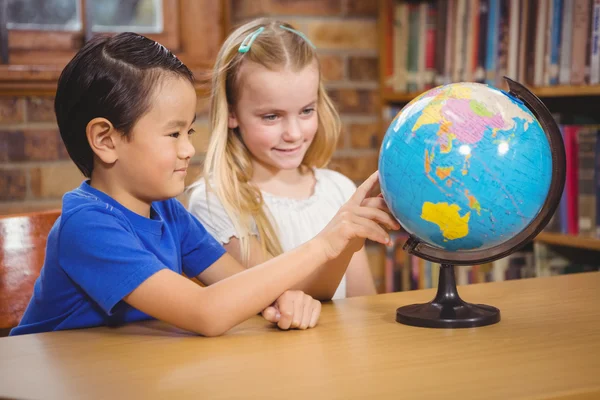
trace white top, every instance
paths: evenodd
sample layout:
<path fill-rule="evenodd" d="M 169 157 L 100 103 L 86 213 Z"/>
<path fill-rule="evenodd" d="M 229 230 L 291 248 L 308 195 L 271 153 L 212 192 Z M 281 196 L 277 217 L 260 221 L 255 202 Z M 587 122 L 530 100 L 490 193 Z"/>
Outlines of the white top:
<path fill-rule="evenodd" d="M 355 184 L 349 179 L 336 171 L 325 169 L 314 169 L 316 183 L 313 194 L 305 199 L 296 199 L 276 196 L 266 192 L 262 191 L 264 201 L 272 216 L 274 227 L 277 231 L 284 253 L 295 248 L 313 238 L 331 221 L 342 205 L 346 203 L 356 190 Z M 216 195 L 211 192 L 207 203 L 206 182 L 202 179 L 191 187 L 191 191 L 188 208 L 192 214 L 198 218 L 210 234 L 223 244 L 227 244 L 232 237 L 239 237 L 231 220 L 228 216 Z M 345 274 L 332 298 L 344 298 L 346 294 L 346 279 Z M 259 235 L 255 226 L 251 229 L 251 234 Z"/>

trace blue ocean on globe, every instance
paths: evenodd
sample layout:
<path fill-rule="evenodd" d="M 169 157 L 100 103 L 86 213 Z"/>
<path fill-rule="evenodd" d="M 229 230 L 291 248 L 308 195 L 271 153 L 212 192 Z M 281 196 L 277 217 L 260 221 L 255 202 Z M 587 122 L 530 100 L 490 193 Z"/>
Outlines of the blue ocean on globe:
<path fill-rule="evenodd" d="M 537 119 L 521 101 L 496 88 L 476 83 L 455 83 L 431 89 L 413 100 L 402 109 L 389 126 L 383 141 L 379 158 L 379 168 L 382 193 L 393 214 L 405 230 L 430 245 L 450 251 L 482 250 L 501 244 L 523 231 L 539 213 L 548 195 L 552 176 L 552 155 L 547 137 Z"/>

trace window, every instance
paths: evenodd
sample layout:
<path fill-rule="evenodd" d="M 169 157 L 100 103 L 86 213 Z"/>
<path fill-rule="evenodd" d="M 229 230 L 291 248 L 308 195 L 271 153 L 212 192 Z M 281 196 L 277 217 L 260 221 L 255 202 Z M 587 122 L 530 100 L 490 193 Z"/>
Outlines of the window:
<path fill-rule="evenodd" d="M 81 28 L 81 3 L 76 0 L 8 0 L 7 9 L 7 28 L 20 30 L 61 31 L 79 31 Z"/>
<path fill-rule="evenodd" d="M 163 13 L 161 0 L 130 0 L 126 1 L 118 0 L 103 0 L 91 2 L 92 32 L 111 32 L 134 31 L 142 34 L 155 33 L 161 33 L 163 30 Z"/>
<path fill-rule="evenodd" d="M 227 0 L 210 0 L 0 0 L 0 56 L 0 92 L 7 88 L 14 87 L 15 82 L 27 83 L 39 87 L 47 84 L 50 92 L 63 67 L 88 38 L 99 33 L 108 34 L 126 31 L 137 32 L 158 41 L 174 52 L 193 70 L 204 70 L 211 66 L 225 33 Z"/>

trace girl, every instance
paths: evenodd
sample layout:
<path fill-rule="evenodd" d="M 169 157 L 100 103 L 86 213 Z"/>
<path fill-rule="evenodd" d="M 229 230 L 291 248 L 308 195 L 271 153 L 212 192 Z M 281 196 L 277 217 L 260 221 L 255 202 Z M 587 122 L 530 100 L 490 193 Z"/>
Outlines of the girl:
<path fill-rule="evenodd" d="M 88 179 L 63 197 L 62 213 L 49 234 L 44 265 L 34 287 L 33 296 L 19 325 L 11 331 L 11 335 L 125 323 L 153 318 L 208 336 L 219 335 L 262 310 L 265 318 L 283 329 L 296 328 L 305 329 L 316 325 L 320 311 L 320 303 L 302 292 L 288 290 L 305 282 L 324 268 L 334 268 L 339 257 L 344 258 L 360 248 L 365 238 L 387 243 L 389 237 L 381 225 L 392 227 L 395 223 L 378 198 L 364 199 L 377 180 L 376 174 L 361 186 L 334 219 L 311 241 L 293 251 L 270 260 L 251 270 L 246 270 L 222 248 L 174 197 L 183 192 L 186 171 L 194 151 L 190 138 L 195 117 L 196 97 L 192 74 L 184 64 L 160 44 L 132 32 L 110 37 L 97 37 L 89 41 L 66 66 L 59 79 L 55 100 L 55 109 L 60 133 L 70 157 Z M 196 284 L 182 275 L 199 279 L 206 287 Z"/>
<path fill-rule="evenodd" d="M 266 19 L 257 19 L 235 30 L 221 48 L 214 69 L 210 117 L 212 134 L 205 162 L 204 177 L 192 186 L 188 208 L 235 258 L 246 266 L 251 267 L 299 246 L 317 235 L 355 191 L 356 187 L 349 179 L 334 171 L 321 168 L 330 161 L 340 132 L 339 118 L 323 86 L 316 51 L 309 39 L 288 24 Z M 365 250 L 361 249 L 353 256 L 340 261 L 340 265 L 320 277 L 319 287 L 304 287 L 314 298 L 327 299 L 376 293 Z M 347 279 L 342 277 L 347 268 Z"/>

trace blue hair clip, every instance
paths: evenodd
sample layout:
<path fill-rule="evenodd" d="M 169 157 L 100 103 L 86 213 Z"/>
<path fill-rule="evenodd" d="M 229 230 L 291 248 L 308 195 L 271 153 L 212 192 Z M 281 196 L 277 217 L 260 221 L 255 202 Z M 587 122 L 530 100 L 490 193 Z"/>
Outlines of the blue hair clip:
<path fill-rule="evenodd" d="M 246 53 L 250 50 L 251 46 L 256 39 L 259 34 L 266 28 L 260 26 L 257 30 L 247 36 L 242 42 L 238 50 L 239 53 Z"/>
<path fill-rule="evenodd" d="M 301 32 L 292 28 L 284 26 L 285 25 L 280 25 L 279 27 L 290 32 L 294 33 L 299 36 L 307 42 L 312 48 L 316 49 L 316 45 L 315 47 L 310 40 Z"/>

